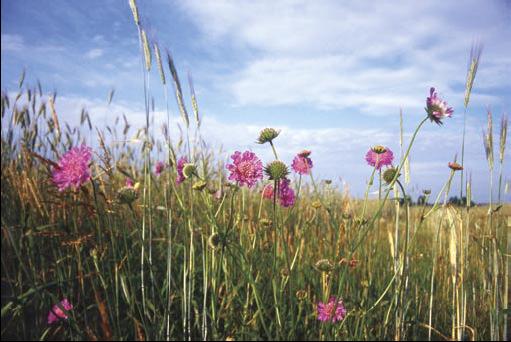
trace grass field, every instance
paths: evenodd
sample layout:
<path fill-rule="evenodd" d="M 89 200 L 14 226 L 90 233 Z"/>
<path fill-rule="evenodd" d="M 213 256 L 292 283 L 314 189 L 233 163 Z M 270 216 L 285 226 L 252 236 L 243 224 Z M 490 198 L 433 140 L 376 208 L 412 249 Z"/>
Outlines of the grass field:
<path fill-rule="evenodd" d="M 401 141 L 402 153 L 384 168 L 368 165 L 366 198 L 357 199 L 331 181 L 314 178 L 314 168 L 278 164 L 279 140 L 278 131 L 266 130 L 246 140 L 257 141 L 273 151 L 275 161 L 266 161 L 264 170 L 253 161 L 242 165 L 218 153 L 201 139 L 199 109 L 192 87 L 191 111 L 186 108 L 178 72 L 170 55 L 162 56 L 158 46 L 148 41 L 134 2 L 130 2 L 138 29 L 144 66 L 141 83 L 154 68 L 161 76 L 165 94 L 174 89 L 184 129 L 179 140 L 170 139 L 171 127 L 151 127 L 150 90 L 145 86 L 146 126 L 134 135 L 127 122 L 115 117 L 107 127 L 96 128 L 86 112 L 82 112 L 81 125 L 74 128 L 59 120 L 57 95 L 43 93 L 41 86 L 28 87 L 22 75 L 17 92 L 2 93 L 1 178 L 1 294 L 2 339 L 51 340 L 372 340 L 504 340 L 509 332 L 507 323 L 511 205 L 502 201 L 506 190 L 502 178 L 507 132 L 507 118 L 500 122 L 499 138 L 494 142 L 491 112 L 484 140 L 488 162 L 488 177 L 497 179 L 488 191 L 500 194 L 483 206 L 471 206 L 471 180 L 461 178 L 466 198 L 461 205 L 449 204 L 452 182 L 459 182 L 462 172 L 455 164 L 445 166 L 445 185 L 439 193 L 424 192 L 426 205 L 411 205 L 403 185 L 408 173 L 407 161 L 423 127 L 448 118 L 427 112 L 409 141 Z M 467 109 L 480 53 L 475 52 L 468 71 L 465 104 Z M 75 151 L 91 138 L 96 141 L 90 150 Z M 315 157 L 306 153 L 296 156 L 302 163 Z M 370 150 L 381 156 L 386 148 L 375 146 Z M 378 199 L 368 199 L 369 191 L 379 191 Z M 73 150 L 81 156 L 72 158 L 67 152 Z M 270 184 L 275 191 L 265 192 Z"/>

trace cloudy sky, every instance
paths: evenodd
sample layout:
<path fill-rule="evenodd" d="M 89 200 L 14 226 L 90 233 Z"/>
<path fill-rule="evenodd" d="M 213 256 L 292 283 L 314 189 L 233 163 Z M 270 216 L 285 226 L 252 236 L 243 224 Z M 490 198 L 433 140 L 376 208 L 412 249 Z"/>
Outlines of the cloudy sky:
<path fill-rule="evenodd" d="M 398 1 L 380 2 L 358 1 L 156 1 L 138 1 L 143 25 L 150 40 L 171 51 L 183 82 L 190 71 L 193 76 L 203 122 L 203 134 L 212 146 L 223 146 L 225 158 L 236 149 L 249 149 L 258 153 L 267 162 L 271 157 L 268 147 L 254 144 L 258 131 L 264 127 L 277 127 L 283 132 L 276 142 L 281 157 L 289 162 L 294 154 L 305 148 L 312 150 L 315 177 L 346 181 L 354 195 L 361 195 L 371 171 L 364 162 L 364 154 L 371 145 L 380 144 L 390 147 L 399 156 L 399 112 L 402 107 L 406 139 L 424 116 L 425 99 L 432 85 L 454 107 L 455 115 L 440 127 L 429 122 L 420 133 L 411 156 L 411 181 L 407 188 L 416 196 L 423 188 L 439 189 L 448 177 L 447 163 L 460 153 L 463 122 L 463 96 L 470 49 L 474 41 L 482 42 L 484 48 L 467 115 L 466 169 L 472 176 L 476 200 L 484 201 L 488 195 L 488 175 L 482 139 L 488 107 L 493 112 L 495 124 L 511 107 L 511 2 L 503 0 L 475 1 Z M 83 106 L 87 108 L 98 126 L 111 123 L 117 115 L 125 113 L 134 125 L 143 125 L 143 82 L 137 32 L 127 0 L 93 1 L 48 0 L 44 1 L 1 1 L 1 91 L 15 91 L 21 71 L 25 68 L 29 85 L 40 79 L 46 92 L 58 91 L 57 107 L 63 120 L 76 122 Z M 157 70 L 153 70 L 150 77 L 150 90 L 156 101 L 156 116 L 162 117 L 165 105 Z M 508 147 L 504 174 L 510 179 L 510 151 Z M 115 88 L 114 102 L 109 106 L 106 99 L 109 91 Z M 172 103 L 171 109 L 177 118 L 177 107 Z"/>

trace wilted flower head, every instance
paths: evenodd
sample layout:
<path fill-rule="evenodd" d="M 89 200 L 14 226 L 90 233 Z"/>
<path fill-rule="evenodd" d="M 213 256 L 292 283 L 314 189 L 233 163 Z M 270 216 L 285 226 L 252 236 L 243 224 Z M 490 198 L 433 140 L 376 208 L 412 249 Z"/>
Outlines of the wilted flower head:
<path fill-rule="evenodd" d="M 330 322 L 334 323 L 340 321 L 342 321 L 345 317 L 347 312 L 341 299 L 337 299 L 334 297 L 330 297 L 328 303 L 324 303 L 320 302 L 317 304 L 317 308 L 318 320 L 325 322 Z"/>
<path fill-rule="evenodd" d="M 382 166 L 391 166 L 394 157 L 392 151 L 388 148 L 380 146 L 375 146 L 369 150 L 366 154 L 366 160 L 369 165 L 374 167 L 379 170 L 380 170 Z"/>
<path fill-rule="evenodd" d="M 388 168 L 383 174 L 383 178 L 386 183 L 390 185 L 396 176 L 397 172 L 398 174 L 398 170 L 396 168 L 392 167 L 390 168 Z M 397 176 L 398 177 L 401 175 L 399 174 Z"/>
<path fill-rule="evenodd" d="M 430 87 L 430 95 L 427 99 L 426 104 L 427 104 L 426 111 L 430 120 L 438 124 L 442 124 L 442 119 L 452 116 L 453 111 L 452 107 L 448 107 L 447 102 L 438 97 L 434 87 Z"/>
<path fill-rule="evenodd" d="M 263 198 L 266 199 L 272 199 L 274 195 L 274 190 L 273 185 L 269 184 L 265 185 L 267 186 L 264 186 L 262 193 Z"/>
<path fill-rule="evenodd" d="M 280 133 L 280 131 L 273 128 L 266 128 L 261 131 L 257 140 L 257 143 L 262 144 L 269 142 L 272 142 Z"/>
<path fill-rule="evenodd" d="M 279 189 L 278 196 L 279 194 L 280 205 L 283 207 L 289 207 L 294 205 L 295 201 L 295 194 L 293 189 L 289 186 L 290 184 L 290 180 L 286 179 L 282 179 L 279 183 Z"/>
<path fill-rule="evenodd" d="M 85 145 L 81 145 L 80 147 L 75 147 L 71 149 L 62 156 L 58 163 L 58 166 L 55 166 L 52 173 L 52 179 L 54 183 L 58 188 L 59 191 L 63 191 L 69 188 L 78 189 L 91 178 L 89 164 L 91 160 L 92 154 L 91 148 Z"/>
<path fill-rule="evenodd" d="M 187 165 L 188 161 L 187 157 L 184 156 L 180 158 L 177 163 L 177 170 L 176 185 L 178 185 L 180 184 L 186 179 L 183 173 L 183 169 L 186 163 Z"/>
<path fill-rule="evenodd" d="M 237 151 L 230 157 L 233 161 L 232 164 L 227 164 L 227 168 L 230 172 L 229 180 L 236 181 L 237 185 L 240 186 L 246 185 L 250 188 L 256 184 L 258 180 L 262 179 L 263 175 L 262 174 L 263 168 L 262 163 L 258 157 L 252 152 L 248 151 L 242 152 Z"/>
<path fill-rule="evenodd" d="M 277 180 L 284 179 L 289 173 L 287 165 L 281 161 L 277 160 L 274 161 L 267 164 L 264 170 L 270 180 Z"/>
<path fill-rule="evenodd" d="M 458 171 L 463 170 L 463 166 L 462 166 L 456 162 L 449 162 L 448 165 L 448 167 L 454 171 Z"/>
<path fill-rule="evenodd" d="M 49 312 L 48 314 L 47 321 L 48 324 L 52 324 L 60 320 L 61 319 L 65 320 L 69 317 L 65 311 L 73 310 L 73 305 L 69 303 L 68 299 L 64 298 L 59 304 L 60 305 L 55 304 Z M 61 307 L 65 310 L 64 312 L 60 307 Z"/>
<path fill-rule="evenodd" d="M 321 259 L 317 261 L 314 266 L 318 271 L 323 272 L 331 272 L 334 268 L 334 266 L 332 262 L 328 259 Z"/>
<path fill-rule="evenodd" d="M 300 153 L 294 158 L 291 166 L 293 170 L 297 173 L 301 175 L 309 174 L 313 166 L 312 160 L 308 156 L 312 153 L 309 151 L 304 151 Z"/>
<path fill-rule="evenodd" d="M 160 161 L 158 161 L 155 166 L 155 171 L 154 171 L 157 176 L 160 176 L 161 172 L 162 173 L 166 166 L 164 162 Z"/>

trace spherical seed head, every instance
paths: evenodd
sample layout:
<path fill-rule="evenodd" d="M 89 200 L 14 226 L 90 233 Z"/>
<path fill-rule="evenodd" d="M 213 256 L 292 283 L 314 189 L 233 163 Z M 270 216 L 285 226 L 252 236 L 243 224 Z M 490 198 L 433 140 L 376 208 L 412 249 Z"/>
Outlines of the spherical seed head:
<path fill-rule="evenodd" d="M 448 167 L 454 171 L 458 171 L 463 170 L 463 166 L 462 166 L 459 164 L 455 162 L 449 162 L 448 165 Z"/>
<path fill-rule="evenodd" d="M 266 166 L 264 170 L 266 174 L 267 174 L 270 180 L 277 180 L 284 179 L 289 173 L 289 171 L 287 165 L 281 161 L 277 160 L 271 162 Z"/>
<path fill-rule="evenodd" d="M 214 233 L 209 237 L 208 241 L 208 245 L 213 249 L 217 249 L 219 247 L 220 247 L 222 241 L 220 236 L 218 233 Z"/>
<path fill-rule="evenodd" d="M 316 262 L 314 267 L 319 271 L 324 272 L 331 272 L 334 268 L 334 266 L 330 260 L 326 259 L 321 259 Z"/>
<path fill-rule="evenodd" d="M 397 177 L 399 177 L 398 171 L 396 168 L 392 167 L 385 170 L 385 172 L 383 174 L 383 178 L 386 183 L 390 185 L 396 176 L 396 174 L 398 174 Z"/>
<path fill-rule="evenodd" d="M 377 145 L 371 148 L 371 150 L 377 154 L 382 154 L 386 152 L 387 150 L 384 146 L 380 145 Z"/>
<path fill-rule="evenodd" d="M 261 131 L 257 140 L 257 143 L 262 144 L 269 142 L 271 142 L 276 138 L 277 138 L 280 133 L 280 131 L 273 128 L 266 128 Z"/>
<path fill-rule="evenodd" d="M 188 179 L 197 174 L 197 170 L 196 166 L 192 163 L 187 163 L 185 164 L 184 165 L 182 171 L 184 178 Z"/>
<path fill-rule="evenodd" d="M 130 204 L 135 201 L 138 197 L 138 191 L 132 186 L 125 186 L 120 189 L 117 194 L 117 200 L 122 204 Z"/>
<path fill-rule="evenodd" d="M 207 186 L 207 182 L 203 180 L 199 180 L 195 182 L 192 187 L 194 190 L 201 191 Z"/>

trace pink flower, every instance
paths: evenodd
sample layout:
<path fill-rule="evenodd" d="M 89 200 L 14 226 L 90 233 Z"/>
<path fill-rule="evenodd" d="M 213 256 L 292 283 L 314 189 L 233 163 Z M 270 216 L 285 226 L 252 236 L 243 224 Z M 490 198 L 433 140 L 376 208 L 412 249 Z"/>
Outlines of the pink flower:
<path fill-rule="evenodd" d="M 294 158 L 291 166 L 294 171 L 301 175 L 309 174 L 313 166 L 312 160 L 309 157 L 309 156 L 311 152 L 310 151 L 304 150 L 304 151 L 300 153 Z"/>
<path fill-rule="evenodd" d="M 158 161 L 155 166 L 155 173 L 157 176 L 161 176 L 160 175 L 163 171 L 165 167 L 165 163 L 161 161 Z"/>
<path fill-rule="evenodd" d="M 262 179 L 263 175 L 263 167 L 262 163 L 258 157 L 252 152 L 248 151 L 242 152 L 236 151 L 231 157 L 233 163 L 226 166 L 230 173 L 229 180 L 236 181 L 237 185 L 241 186 L 246 185 L 250 188 L 254 186 L 258 180 Z"/>
<path fill-rule="evenodd" d="M 347 311 L 345 309 L 343 301 L 340 299 L 337 300 L 335 297 L 330 297 L 330 298 L 327 304 L 320 302 L 318 303 L 317 308 L 318 320 L 325 322 L 329 321 L 333 323 L 343 320 L 346 316 Z"/>
<path fill-rule="evenodd" d="M 269 184 L 263 188 L 262 194 L 263 198 L 268 199 L 272 199 L 274 195 L 274 190 L 273 185 Z"/>
<path fill-rule="evenodd" d="M 365 159 L 369 165 L 374 167 L 379 170 L 380 170 L 382 166 L 391 166 L 393 159 L 393 152 L 388 148 L 383 148 L 379 150 L 372 148 L 366 154 Z"/>
<path fill-rule="evenodd" d="M 177 165 L 177 172 L 178 174 L 176 178 L 176 185 L 178 185 L 180 184 L 186 179 L 183 174 L 183 169 L 185 164 L 188 163 L 188 159 L 186 157 L 182 157 L 178 160 Z"/>
<path fill-rule="evenodd" d="M 128 177 L 125 180 L 125 186 L 129 188 L 132 188 L 134 185 L 134 183 L 132 179 Z"/>
<path fill-rule="evenodd" d="M 68 299 L 64 298 L 59 304 L 60 305 L 55 304 L 49 312 L 48 315 L 47 322 L 48 324 L 52 324 L 60 320 L 61 319 L 65 320 L 69 317 L 68 316 L 66 312 L 73 309 L 73 305 L 69 303 Z M 59 307 L 61 307 L 66 311 L 64 311 Z"/>
<path fill-rule="evenodd" d="M 290 180 L 286 179 L 282 179 L 279 183 L 279 191 L 278 196 L 279 194 L 280 205 L 283 207 L 289 207 L 294 205 L 295 201 L 295 195 L 294 191 L 290 186 L 289 188 Z"/>
<path fill-rule="evenodd" d="M 62 156 L 58 163 L 58 166 L 55 166 L 52 173 L 52 177 L 53 183 L 57 186 L 59 191 L 63 191 L 69 188 L 77 189 L 87 182 L 91 177 L 89 166 L 91 160 L 92 154 L 91 148 L 84 145 L 79 146 L 81 147 L 75 147 L 71 149 Z"/>
<path fill-rule="evenodd" d="M 426 102 L 427 106 L 426 111 L 431 121 L 433 121 L 438 124 L 442 124 L 442 119 L 447 117 L 451 117 L 453 113 L 452 107 L 448 107 L 447 102 L 438 97 L 434 87 L 430 87 L 430 96 L 428 97 Z"/>

